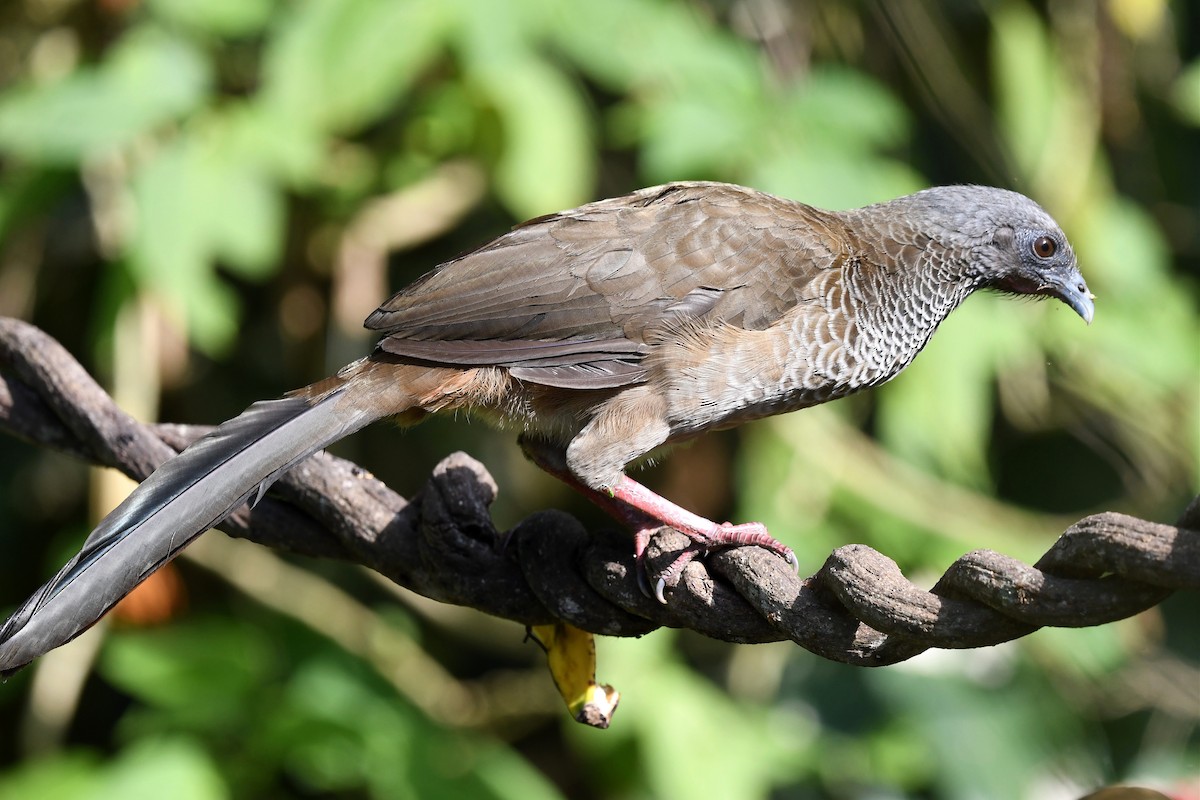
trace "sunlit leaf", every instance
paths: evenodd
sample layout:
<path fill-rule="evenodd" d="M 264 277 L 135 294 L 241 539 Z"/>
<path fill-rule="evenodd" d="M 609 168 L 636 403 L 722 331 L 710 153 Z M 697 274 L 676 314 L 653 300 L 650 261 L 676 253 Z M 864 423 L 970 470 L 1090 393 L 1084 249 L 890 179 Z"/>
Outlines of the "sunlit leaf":
<path fill-rule="evenodd" d="M 819 207 L 831 209 L 846 209 L 895 198 L 922 187 L 923 182 L 918 172 L 902 162 L 858 151 L 850 151 L 818 143 L 808 147 L 802 142 L 759 159 L 747 168 L 745 182 L 756 187 Z"/>
<path fill-rule="evenodd" d="M 303 667 L 290 683 L 275 717 L 270 721 L 271 737 L 283 748 L 283 757 L 294 778 L 315 790 L 332 791 L 364 786 L 380 797 L 418 797 L 451 796 L 490 798 L 550 798 L 558 796 L 548 782 L 511 750 L 490 744 L 478 737 L 437 729 L 394 695 L 360 673 L 327 659 Z"/>
<path fill-rule="evenodd" d="M 284 214 L 279 189 L 271 178 L 240 152 L 218 120 L 208 127 L 176 140 L 136 174 L 133 186 L 137 206 L 136 229 L 131 245 L 130 266 L 137 282 L 163 295 L 169 308 L 176 308 L 199 346 L 214 353 L 226 345 L 235 333 L 239 307 L 215 269 L 219 263 L 249 278 L 264 278 L 277 264 Z"/>
<path fill-rule="evenodd" d="M 496 191 L 517 218 L 527 218 L 580 204 L 591 198 L 595 166 L 587 113 L 577 92 L 560 74 L 537 58 L 519 57 L 498 65 L 491 61 L 472 72 L 471 79 L 479 84 L 496 108 L 503 130 L 503 140 L 495 171 Z"/>
<path fill-rule="evenodd" d="M 219 124 L 224 128 L 220 133 L 225 147 L 250 168 L 272 175 L 285 184 L 300 190 L 310 190 L 326 162 L 328 142 L 323 133 L 309 125 L 300 125 L 282 108 L 263 101 L 257 97 L 242 105 L 231 104 L 225 108 Z"/>
<path fill-rule="evenodd" d="M 125 634 L 109 638 L 100 666 L 106 679 L 130 695 L 151 706 L 191 717 L 199 724 L 215 726 L 239 717 L 241 708 L 265 678 L 270 665 L 270 652 L 250 627 L 210 619 L 164 629 Z"/>
<path fill-rule="evenodd" d="M 126 144 L 145 132 L 194 110 L 206 98 L 211 81 L 211 67 L 203 55 L 183 40 L 147 27 L 127 33 L 100 67 L 84 67 L 56 83 L 13 91 L 0 98 L 0 147 L 20 157 L 60 163 L 75 163 L 87 156 L 102 153 Z"/>
<path fill-rule="evenodd" d="M 1176 108 L 1181 117 L 1191 125 L 1200 127 L 1200 60 L 1196 60 L 1186 67 L 1176 79 L 1172 91 L 1172 98 Z"/>
<path fill-rule="evenodd" d="M 1028 194 L 1046 202 L 1053 208 L 1057 205 L 1073 206 L 1096 164 L 1093 156 L 1098 145 L 1097 111 L 1086 88 L 1072 74 L 1060 55 L 1060 48 L 1052 38 L 1044 21 L 1022 2 L 999 4 L 992 13 L 994 53 L 992 62 L 998 126 L 1014 156 Z"/>
<path fill-rule="evenodd" d="M 898 98 L 883 86 L 861 72 L 844 68 L 825 67 L 815 69 L 795 85 L 787 97 L 783 110 L 790 125 L 808 131 L 809 135 L 829 144 L 836 143 L 847 151 L 900 145 L 908 138 L 910 126 L 909 115 Z"/>
<path fill-rule="evenodd" d="M 99 783 L 102 767 L 98 757 L 82 752 L 71 752 L 43 758 L 27 760 L 0 776 L 0 800 L 25 800 L 29 798 L 43 798 L 47 800 L 69 800 L 84 796 Z"/>
<path fill-rule="evenodd" d="M 277 187 L 251 165 L 230 163 L 222 170 L 211 173 L 207 200 L 209 232 L 213 254 L 234 271 L 251 278 L 262 278 L 273 272 L 278 258 L 284 211 Z"/>
<path fill-rule="evenodd" d="M 270 17 L 275 5 L 274 0 L 151 0 L 146 4 L 155 12 L 170 20 L 207 33 L 226 36 L 245 36 L 260 31 Z"/>
<path fill-rule="evenodd" d="M 1027 797 L 1043 772 L 1052 768 L 1052 755 L 1077 736 L 1078 721 L 1064 701 L 1041 681 L 992 678 L 993 685 L 951 673 L 920 674 L 915 666 L 894 670 L 882 670 L 870 673 L 870 683 L 908 724 L 910 735 L 920 736 L 934 753 L 940 766 L 936 780 L 942 796 L 968 798 Z"/>
<path fill-rule="evenodd" d="M 1181 365 L 1195 362 L 1197 352 L 1196 297 L 1186 284 L 1169 278 L 1169 255 L 1163 236 L 1147 213 L 1132 203 L 1115 197 L 1096 202 L 1081 221 L 1078 247 L 1081 264 L 1097 297 L 1095 335 L 1101 339 L 1097 352 L 1109 354 L 1141 375 L 1140 380 L 1150 380 L 1167 387 L 1182 379 L 1190 381 L 1180 370 Z M 1143 346 L 1145 342 L 1154 342 L 1152 347 Z"/>
<path fill-rule="evenodd" d="M 442 47 L 449 22 L 449 5 L 408 0 L 346 0 L 342 2 L 313 2 L 296 5 L 270 40 L 264 55 L 264 101 L 297 124 L 333 131 L 350 130 L 394 108 L 398 100 Z"/>
<path fill-rule="evenodd" d="M 713 175 L 732 177 L 744 158 L 742 146 L 747 139 L 756 137 L 757 116 L 744 113 L 732 113 L 728 106 L 714 105 L 708 98 L 686 95 L 671 101 L 665 101 L 645 111 L 639 128 L 643 141 L 643 169 L 651 183 Z"/>
<path fill-rule="evenodd" d="M 161 740 L 142 740 L 123 750 L 107 768 L 101 782 L 85 795 L 91 800 L 156 800 L 165 797 L 181 800 L 222 800 L 231 796 L 212 755 L 197 743 L 183 738 Z"/>
<path fill-rule="evenodd" d="M 638 640 L 602 640 L 603 680 L 620 688 L 624 699 L 613 724 L 604 737 L 589 736 L 585 730 L 576 736 L 579 746 L 598 763 L 612 763 L 614 769 L 597 777 L 618 789 L 624 776 L 613 761 L 624 757 L 622 737 L 638 742 L 638 765 L 651 797 L 769 797 L 771 787 L 784 783 L 802 768 L 802 755 L 810 743 L 809 720 L 791 710 L 737 701 L 684 665 L 676 647 L 678 638 L 663 630 Z"/>
<path fill-rule="evenodd" d="M 1054 106 L 1055 97 L 1052 58 L 1045 28 L 1040 19 L 1025 4 L 1007 3 L 998 7 L 993 14 L 993 38 L 995 42 L 993 70 L 997 87 L 997 107 L 1010 147 L 1028 174 L 1039 163 L 1049 138 L 1055 115 Z"/>

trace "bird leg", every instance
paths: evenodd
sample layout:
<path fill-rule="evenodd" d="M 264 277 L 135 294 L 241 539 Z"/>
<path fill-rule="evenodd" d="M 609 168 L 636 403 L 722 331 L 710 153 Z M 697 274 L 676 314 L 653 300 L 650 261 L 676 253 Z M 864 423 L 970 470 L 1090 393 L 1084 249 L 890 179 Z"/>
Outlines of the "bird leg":
<path fill-rule="evenodd" d="M 687 564 L 703 553 L 718 547 L 756 545 L 779 555 L 797 570 L 798 562 L 793 551 L 772 537 L 762 523 L 718 524 L 671 502 L 624 474 L 607 492 L 594 489 L 586 485 L 566 467 L 561 451 L 546 442 L 523 436 L 520 442 L 526 455 L 540 467 L 580 492 L 612 516 L 633 528 L 639 586 L 650 595 L 644 562 L 645 552 L 653 532 L 663 526 L 678 530 L 693 542 L 695 546 L 682 552 L 661 574 L 652 593 L 660 602 L 665 603 L 664 588 L 675 585 Z"/>
<path fill-rule="evenodd" d="M 734 525 L 728 522 L 717 524 L 669 501 L 626 475 L 622 475 L 617 484 L 610 489 L 611 497 L 647 516 L 684 534 L 695 543 L 696 548 L 683 551 L 661 575 L 655 588 L 655 595 L 658 601 L 666 603 L 663 595 L 664 585 L 675 585 L 684 568 L 698 555 L 718 547 L 756 545 L 779 555 L 794 568 L 798 570 L 798 562 L 793 551 L 772 537 L 762 523 L 753 522 Z M 650 530 L 635 532 L 635 552 L 641 565 L 645 546 L 648 542 Z M 645 537 L 639 542 L 639 534 Z"/>

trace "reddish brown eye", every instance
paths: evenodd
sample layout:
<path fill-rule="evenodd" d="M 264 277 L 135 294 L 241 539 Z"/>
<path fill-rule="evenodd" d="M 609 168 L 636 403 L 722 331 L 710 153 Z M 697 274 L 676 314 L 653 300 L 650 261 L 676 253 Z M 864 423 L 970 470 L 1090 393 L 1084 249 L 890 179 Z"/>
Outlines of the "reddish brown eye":
<path fill-rule="evenodd" d="M 1033 242 L 1032 249 L 1035 255 L 1043 259 L 1049 259 L 1056 253 L 1057 245 L 1053 239 L 1047 236 L 1041 236 Z"/>

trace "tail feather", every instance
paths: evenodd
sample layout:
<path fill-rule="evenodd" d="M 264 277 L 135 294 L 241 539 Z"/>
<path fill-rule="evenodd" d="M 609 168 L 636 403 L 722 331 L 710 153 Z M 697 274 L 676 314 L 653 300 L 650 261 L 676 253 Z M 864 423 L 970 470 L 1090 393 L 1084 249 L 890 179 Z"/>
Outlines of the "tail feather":
<path fill-rule="evenodd" d="M 197 536 L 220 521 L 302 459 L 374 421 L 380 414 L 359 407 L 352 384 L 345 384 L 315 400 L 298 396 L 255 403 L 239 416 L 225 423 L 160 467 L 100 523 L 73 559 L 16 611 L 0 629 L 0 675 L 8 675 L 44 653 L 78 636 L 143 580 L 169 560 Z"/>

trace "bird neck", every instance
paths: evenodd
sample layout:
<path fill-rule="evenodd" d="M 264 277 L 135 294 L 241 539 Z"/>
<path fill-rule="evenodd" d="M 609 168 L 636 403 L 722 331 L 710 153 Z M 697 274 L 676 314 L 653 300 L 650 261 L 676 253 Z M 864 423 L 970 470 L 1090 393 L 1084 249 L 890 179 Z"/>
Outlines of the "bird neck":
<path fill-rule="evenodd" d="M 935 220 L 912 218 L 908 209 L 895 207 L 900 200 L 859 210 L 860 218 L 853 221 L 863 246 L 842 275 L 857 333 L 856 355 L 863 368 L 858 377 L 860 386 L 874 385 L 888 379 L 908 365 L 933 335 L 940 323 L 982 283 L 971 256 L 972 242 L 955 242 L 953 234 Z"/>

